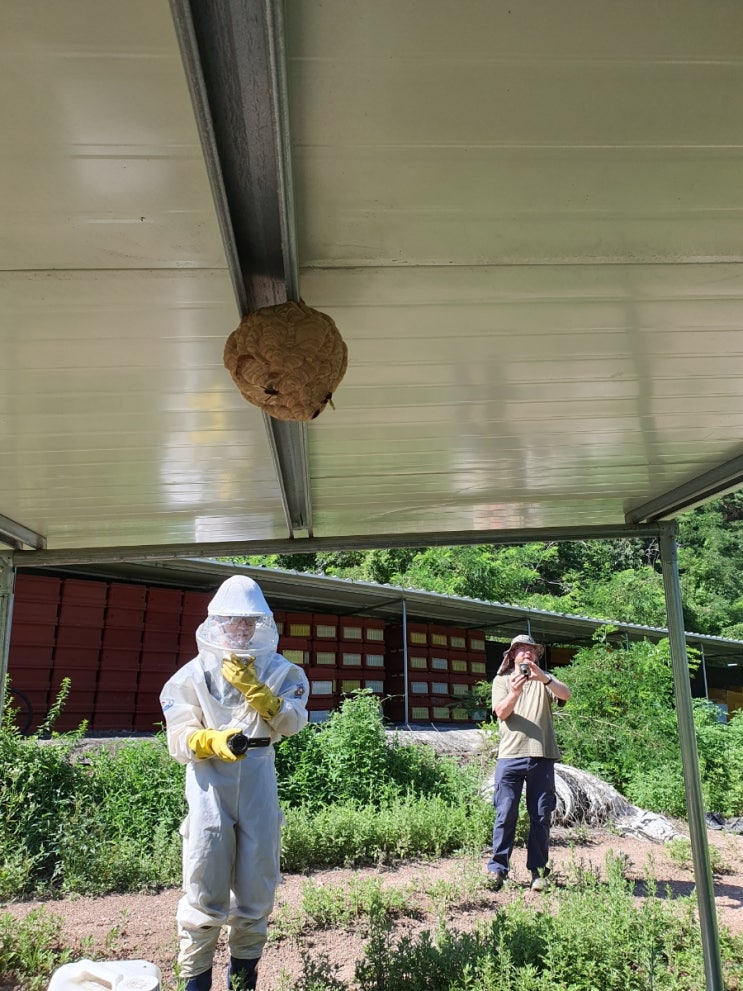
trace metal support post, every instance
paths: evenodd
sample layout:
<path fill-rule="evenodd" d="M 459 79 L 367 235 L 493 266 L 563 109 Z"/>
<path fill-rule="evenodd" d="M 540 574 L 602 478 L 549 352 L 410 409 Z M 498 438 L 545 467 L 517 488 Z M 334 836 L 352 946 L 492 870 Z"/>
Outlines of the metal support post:
<path fill-rule="evenodd" d="M 5 708 L 5 699 L 8 665 L 12 616 L 14 578 L 13 556 L 9 554 L 0 554 L 0 728 L 2 725 L 2 721 Z"/>
<path fill-rule="evenodd" d="M 706 662 L 704 650 L 704 645 L 700 644 L 701 667 L 703 679 L 705 699 L 709 700 L 709 693 L 707 677 Z"/>
<path fill-rule="evenodd" d="M 696 738 L 691 698 L 690 675 L 685 641 L 674 523 L 662 526 L 660 537 L 660 547 L 674 683 L 674 688 L 694 871 L 696 892 L 700 921 L 707 991 L 724 991 L 714 892 L 705 822 Z"/>
<path fill-rule="evenodd" d="M 404 698 L 404 708 L 403 712 L 404 718 L 404 725 L 409 728 L 409 698 L 408 675 L 407 627 L 407 620 L 406 601 L 403 597 L 402 602 L 402 617 L 403 651 Z"/>

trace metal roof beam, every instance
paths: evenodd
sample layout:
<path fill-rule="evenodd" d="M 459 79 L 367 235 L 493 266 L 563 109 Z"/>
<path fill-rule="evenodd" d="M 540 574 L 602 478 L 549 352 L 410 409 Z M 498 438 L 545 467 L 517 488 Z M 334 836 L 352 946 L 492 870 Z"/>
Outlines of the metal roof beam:
<path fill-rule="evenodd" d="M 631 526 L 671 519 L 683 511 L 689 510 L 714 498 L 736 490 L 743 485 L 743 455 L 722 464 L 671 490 L 663 495 L 645 503 L 628 512 L 625 517 L 627 525 Z"/>
<path fill-rule="evenodd" d="M 236 298 L 241 314 L 299 297 L 299 288 L 281 4 L 272 0 L 227 0 L 207 4 L 196 0 L 171 0 L 171 7 Z M 275 420 L 263 414 L 282 494 L 289 534 L 300 530 L 312 535 L 306 424 Z"/>
<path fill-rule="evenodd" d="M 484 544 L 509 545 L 532 542 L 624 538 L 650 539 L 658 537 L 664 524 L 628 526 L 617 524 L 591 527 L 565 527 L 538 529 L 494 530 L 406 533 L 291 539 L 275 539 L 204 543 L 81 548 L 40 551 L 16 551 L 17 565 L 40 567 L 101 562 L 166 560 L 190 557 L 217 558 L 263 554 L 294 554 L 327 551 L 362 550 L 412 547 L 457 546 Z"/>
<path fill-rule="evenodd" d="M 8 545 L 12 548 L 19 550 L 25 545 L 40 551 L 45 550 L 47 545 L 46 537 L 4 516 L 0 515 L 0 542 Z"/>
<path fill-rule="evenodd" d="M 270 445 L 279 476 L 286 518 L 290 534 L 297 536 L 297 531 L 304 530 L 310 538 L 313 534 L 312 521 L 312 507 L 310 493 L 307 424 L 290 421 L 278 420 L 264 414 Z"/>

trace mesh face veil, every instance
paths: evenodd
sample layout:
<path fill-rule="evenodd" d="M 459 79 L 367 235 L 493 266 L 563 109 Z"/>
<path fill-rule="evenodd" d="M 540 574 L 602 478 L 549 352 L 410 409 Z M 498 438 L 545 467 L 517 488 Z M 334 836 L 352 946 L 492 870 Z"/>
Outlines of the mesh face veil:
<path fill-rule="evenodd" d="M 263 650 L 275 651 L 278 644 L 278 632 L 271 615 L 249 618 L 221 616 L 209 616 L 197 632 L 197 638 L 211 647 L 238 654 L 249 654 L 254 656 Z"/>
<path fill-rule="evenodd" d="M 208 607 L 208 617 L 198 630 L 198 637 L 210 646 L 236 653 L 255 654 L 261 650 L 276 650 L 278 635 L 271 611 L 258 584 L 247 576 L 233 576 L 222 584 L 215 594 Z"/>
<path fill-rule="evenodd" d="M 255 617 L 229 616 L 215 616 L 210 618 L 210 622 L 220 631 L 225 646 L 235 650 L 247 650 L 255 632 L 257 621 Z"/>

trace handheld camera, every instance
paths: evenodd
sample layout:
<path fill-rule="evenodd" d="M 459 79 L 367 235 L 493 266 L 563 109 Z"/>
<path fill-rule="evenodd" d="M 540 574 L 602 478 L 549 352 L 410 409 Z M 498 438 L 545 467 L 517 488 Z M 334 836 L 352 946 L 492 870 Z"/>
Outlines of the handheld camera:
<path fill-rule="evenodd" d="M 242 756 L 250 749 L 268 747 L 271 742 L 270 737 L 258 737 L 250 738 L 240 731 L 239 731 L 228 738 L 227 745 L 230 751 L 236 756 Z"/>
<path fill-rule="evenodd" d="M 230 751 L 237 756 L 241 756 L 247 752 L 249 743 L 248 738 L 242 732 L 238 732 L 228 738 L 227 745 Z"/>

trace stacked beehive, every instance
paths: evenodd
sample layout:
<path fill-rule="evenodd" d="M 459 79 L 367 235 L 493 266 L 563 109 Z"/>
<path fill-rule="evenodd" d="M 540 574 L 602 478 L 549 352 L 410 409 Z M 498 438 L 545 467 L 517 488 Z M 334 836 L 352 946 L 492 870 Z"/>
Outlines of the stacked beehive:
<path fill-rule="evenodd" d="M 55 642 L 50 697 L 55 697 L 63 678 L 69 677 L 71 688 L 63 710 L 53 728 L 62 732 L 76 727 L 86 718 L 91 729 L 95 728 L 92 717 L 97 710 L 97 697 L 99 673 L 99 661 L 102 642 L 107 591 L 107 584 L 74 579 L 64 579 L 61 584 L 60 604 Z"/>
<path fill-rule="evenodd" d="M 64 677 L 71 678 L 71 692 L 55 728 L 61 731 L 74 729 L 85 719 L 93 731 L 153 731 L 162 724 L 159 693 L 172 672 L 196 655 L 195 629 L 204 620 L 212 593 L 183 591 L 123 583 L 18 575 L 8 663 L 12 686 L 25 694 L 33 709 L 32 729 L 39 727 Z M 386 700 L 386 714 L 396 722 L 404 718 L 402 627 L 367 617 L 275 612 L 281 653 L 305 669 L 310 683 L 308 708 L 312 722 L 325 721 L 346 694 L 365 688 Z M 486 676 L 485 641 L 482 632 L 412 622 L 407 627 L 409 718 L 414 721 L 467 721 L 468 713 L 458 701 Z"/>
<path fill-rule="evenodd" d="M 48 709 L 56 634 L 61 592 L 61 580 L 54 578 L 18 575 L 15 582 L 15 598 L 9 650 L 9 673 L 12 686 L 24 694 L 32 705 L 33 719 L 30 729 L 36 730 Z"/>
<path fill-rule="evenodd" d="M 213 596 L 213 592 L 184 591 L 183 595 L 178 646 L 178 667 L 197 657 L 198 649 L 196 638 L 197 628 L 207 619 L 208 606 Z"/>
<path fill-rule="evenodd" d="M 188 658 L 182 657 L 181 652 L 183 637 L 182 631 L 184 594 L 181 590 L 148 587 L 144 617 L 138 687 L 134 720 L 134 728 L 139 731 L 151 731 L 164 721 L 159 701 L 160 691 L 167 680 L 184 661 L 197 654 L 194 640 Z"/>
<path fill-rule="evenodd" d="M 310 684 L 308 707 L 310 722 L 320 722 L 326 720 L 344 696 L 358 689 L 368 689 L 382 697 L 384 689 L 384 621 L 359 617 L 340 617 L 335 615 L 312 613 L 286 613 L 281 616 L 279 650 L 289 660 L 304 667 Z"/>
<path fill-rule="evenodd" d="M 101 706 L 96 702 L 92 728 L 98 731 L 108 730 L 141 729 L 152 730 L 152 724 L 140 728 L 137 706 L 139 696 L 140 662 L 147 598 L 147 589 L 144 585 L 122 584 L 110 584 L 108 591 L 100 659 L 98 688 Z"/>
<path fill-rule="evenodd" d="M 387 627 L 387 678 L 385 686 L 388 697 L 385 708 L 387 717 L 397 722 L 405 719 L 405 653 L 407 649 L 408 719 L 412 722 L 468 722 L 481 719 L 483 714 L 471 714 L 463 703 L 463 698 L 470 693 L 476 684 L 486 678 L 485 634 L 478 630 L 468 630 L 432 624 L 411 622 L 406 625 L 407 643 L 403 643 L 403 627 L 399 623 Z"/>
<path fill-rule="evenodd" d="M 338 646 L 339 689 L 341 697 L 356 690 L 365 689 L 369 690 L 381 698 L 384 693 L 385 657 L 384 631 L 385 627 L 384 621 L 375 619 L 355 616 L 342 616 L 339 621 Z"/>
<path fill-rule="evenodd" d="M 183 594 L 180 590 L 151 588 L 141 585 L 19 575 L 16 580 L 9 660 L 10 683 L 27 697 L 33 709 L 32 730 L 37 728 L 55 700 L 63 678 L 70 678 L 70 692 L 53 729 L 61 731 L 77 728 L 84 719 L 92 731 L 152 731 L 163 720 L 158 698 L 161 687 L 178 666 Z"/>

